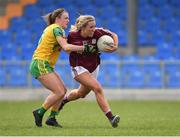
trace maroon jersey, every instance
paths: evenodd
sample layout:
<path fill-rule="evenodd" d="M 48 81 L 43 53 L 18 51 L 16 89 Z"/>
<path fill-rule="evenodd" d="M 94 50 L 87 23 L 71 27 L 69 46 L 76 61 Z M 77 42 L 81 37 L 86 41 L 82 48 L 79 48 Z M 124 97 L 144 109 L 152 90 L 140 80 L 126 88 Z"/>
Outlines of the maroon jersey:
<path fill-rule="evenodd" d="M 70 65 L 73 67 L 79 66 L 83 66 L 85 68 L 91 73 L 95 70 L 100 63 L 100 53 L 98 51 L 95 53 L 85 53 L 71 52 L 69 57 Z M 85 38 L 80 35 L 80 31 L 70 32 L 68 36 L 68 43 L 81 46 L 84 44 L 93 45 L 91 46 L 96 46 L 96 49 L 97 47 L 97 40 L 103 35 L 107 35 L 112 36 L 111 32 L 108 31 L 101 28 L 96 28 L 96 29 L 94 33 L 93 37 L 89 37 Z"/>

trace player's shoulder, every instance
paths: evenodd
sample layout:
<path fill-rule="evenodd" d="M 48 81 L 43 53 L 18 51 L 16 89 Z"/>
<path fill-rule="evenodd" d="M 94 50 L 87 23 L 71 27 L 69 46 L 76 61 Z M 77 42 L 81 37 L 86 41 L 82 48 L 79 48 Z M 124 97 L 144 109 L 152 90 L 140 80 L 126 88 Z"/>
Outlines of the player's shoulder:
<path fill-rule="evenodd" d="M 102 32 L 111 33 L 111 31 L 107 29 L 100 27 L 101 28 L 97 28 L 96 27 L 95 32 L 99 33 L 97 32 Z"/>
<path fill-rule="evenodd" d="M 64 29 L 57 24 L 52 24 L 49 26 L 48 27 L 53 30 L 56 29 L 60 30 L 60 31 L 64 32 Z"/>
<path fill-rule="evenodd" d="M 103 28 L 96 28 L 94 34 L 95 37 L 99 37 L 103 35 L 111 35 L 112 34 L 111 31 L 108 30 Z"/>
<path fill-rule="evenodd" d="M 53 28 L 62 28 L 57 24 L 51 24 L 50 26 Z"/>

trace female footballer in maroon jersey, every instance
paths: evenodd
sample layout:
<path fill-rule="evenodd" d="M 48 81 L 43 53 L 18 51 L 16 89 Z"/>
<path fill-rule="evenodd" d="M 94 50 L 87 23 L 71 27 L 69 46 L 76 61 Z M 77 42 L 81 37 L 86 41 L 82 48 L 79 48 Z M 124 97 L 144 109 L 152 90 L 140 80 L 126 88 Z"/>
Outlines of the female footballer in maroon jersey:
<path fill-rule="evenodd" d="M 106 51 L 107 52 L 112 52 L 116 50 L 117 50 L 118 42 L 118 38 L 116 34 L 107 30 L 105 30 L 101 28 L 96 28 L 96 24 L 95 19 L 93 16 L 87 15 L 82 15 L 77 18 L 76 23 L 74 26 L 72 26 L 71 30 L 68 36 L 68 43 L 78 45 L 80 46 L 88 44 L 96 47 L 96 52 L 92 53 L 87 53 L 71 52 L 70 55 L 69 59 L 72 72 L 73 78 L 80 83 L 80 87 L 77 89 L 72 90 L 63 100 L 59 109 L 60 111 L 64 105 L 68 102 L 79 99 L 80 98 L 84 98 L 91 90 L 94 91 L 98 104 L 101 109 L 105 114 L 109 120 L 112 126 L 113 127 L 117 127 L 120 119 L 121 118 L 117 115 L 113 115 L 110 108 L 108 103 L 104 95 L 102 87 L 98 81 L 96 80 L 99 71 L 100 59 L 99 52 L 97 48 L 97 40 L 103 35 L 107 35 L 111 36 L 114 40 L 115 45 L 107 46 Z"/>

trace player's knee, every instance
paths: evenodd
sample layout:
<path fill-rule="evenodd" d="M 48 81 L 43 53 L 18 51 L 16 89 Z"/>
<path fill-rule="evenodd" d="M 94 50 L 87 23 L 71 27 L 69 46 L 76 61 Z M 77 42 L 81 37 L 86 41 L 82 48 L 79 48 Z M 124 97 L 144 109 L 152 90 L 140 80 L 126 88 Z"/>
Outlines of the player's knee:
<path fill-rule="evenodd" d="M 86 96 L 86 94 L 82 93 L 78 93 L 79 98 L 85 98 Z"/>
<path fill-rule="evenodd" d="M 59 92 L 56 92 L 57 97 L 60 99 L 64 97 L 66 93 L 67 89 L 65 88 L 62 90 L 63 89 L 59 90 L 57 91 Z"/>
<path fill-rule="evenodd" d="M 93 86 L 93 91 L 96 93 L 101 93 L 102 92 L 102 88 L 100 84 L 97 84 Z"/>
<path fill-rule="evenodd" d="M 87 96 L 85 95 L 81 95 L 80 98 L 85 98 Z"/>
<path fill-rule="evenodd" d="M 63 92 L 59 92 L 55 95 L 57 95 L 58 99 L 60 99 L 64 97 L 65 95 L 65 93 Z"/>

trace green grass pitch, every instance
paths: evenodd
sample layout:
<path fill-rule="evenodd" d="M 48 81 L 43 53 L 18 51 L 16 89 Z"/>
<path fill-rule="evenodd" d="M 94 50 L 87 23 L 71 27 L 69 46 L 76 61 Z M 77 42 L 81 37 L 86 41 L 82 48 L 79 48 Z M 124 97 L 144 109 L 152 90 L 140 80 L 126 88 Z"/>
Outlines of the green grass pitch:
<path fill-rule="evenodd" d="M 0 135 L 3 136 L 9 135 L 10 136 L 29 136 L 27 135 L 36 136 L 180 136 L 180 102 L 176 101 L 129 101 L 109 101 L 111 108 L 115 114 L 120 114 L 121 120 L 118 128 L 112 128 L 109 122 L 103 114 L 95 101 L 80 101 L 72 102 L 66 105 L 62 112 L 58 115 L 58 120 L 63 126 L 63 128 L 59 128 L 49 127 L 44 124 L 44 122 L 48 115 L 49 111 L 47 113 L 44 117 L 43 122 L 43 127 L 39 128 L 34 125 L 34 121 L 32 115 L 32 110 L 38 107 L 42 104 L 42 101 L 12 102 L 0 102 Z"/>

